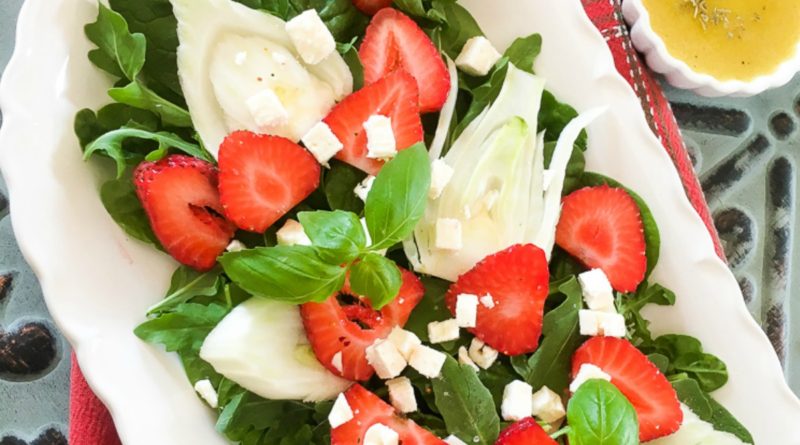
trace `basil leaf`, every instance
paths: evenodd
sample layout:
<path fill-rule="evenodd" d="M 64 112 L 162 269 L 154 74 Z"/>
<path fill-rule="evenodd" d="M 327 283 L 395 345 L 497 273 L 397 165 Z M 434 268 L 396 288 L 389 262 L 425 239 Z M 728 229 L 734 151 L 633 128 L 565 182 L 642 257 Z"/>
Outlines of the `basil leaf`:
<path fill-rule="evenodd" d="M 217 267 L 207 272 L 199 272 L 187 266 L 180 266 L 173 274 L 171 280 L 171 284 L 166 296 L 162 301 L 148 309 L 148 315 L 169 311 L 184 303 L 198 296 L 213 296 L 219 293 L 222 280 L 221 275 L 221 268 Z"/>
<path fill-rule="evenodd" d="M 228 277 L 245 291 L 257 296 L 297 304 L 315 301 L 322 301 L 341 289 L 344 283 L 346 269 L 338 265 L 331 265 L 322 260 L 315 248 L 306 246 L 275 246 L 228 253 L 222 256 L 219 261 Z"/>
<path fill-rule="evenodd" d="M 147 110 L 159 115 L 164 125 L 169 126 L 190 128 L 193 126 L 190 114 L 187 110 L 163 98 L 139 81 L 133 81 L 125 87 L 110 89 L 108 93 L 110 97 L 118 102 L 135 107 L 140 109 Z"/>
<path fill-rule="evenodd" d="M 131 179 L 125 177 L 120 179 L 113 179 L 104 183 L 100 191 L 101 200 L 106 210 L 115 222 L 132 238 L 151 244 L 160 249 L 161 245 L 152 229 L 148 218 L 140 202 Z"/>
<path fill-rule="evenodd" d="M 490 445 L 494 443 L 500 433 L 500 422 L 491 393 L 480 381 L 475 371 L 468 365 L 460 365 L 453 357 L 448 357 L 443 367 L 441 377 L 431 380 L 435 397 L 436 405 L 444 420 L 448 431 L 466 442 L 481 445 Z"/>
<path fill-rule="evenodd" d="M 176 351 L 184 349 L 193 349 L 198 350 L 209 333 L 224 317 L 228 313 L 228 309 L 222 306 L 214 304 L 208 306 L 190 303 L 186 303 L 176 307 L 174 311 L 144 322 L 135 329 L 134 333 L 143 340 L 152 343 L 158 343 L 164 345 L 167 351 Z"/>
<path fill-rule="evenodd" d="M 639 426 L 636 413 L 632 405 L 618 389 L 612 384 L 603 380 L 594 379 L 586 382 L 577 390 L 568 403 L 567 418 L 571 429 L 568 434 L 570 445 L 639 445 Z"/>
<path fill-rule="evenodd" d="M 120 15 L 100 3 L 98 16 L 96 22 L 89 24 L 85 26 L 85 33 L 89 40 L 96 45 L 97 49 L 90 51 L 89 58 L 96 66 L 115 76 L 132 80 L 139 74 L 145 62 L 146 42 L 144 35 L 130 33 L 126 20 Z"/>
<path fill-rule="evenodd" d="M 373 253 L 367 253 L 357 262 L 351 266 L 349 279 L 352 291 L 356 294 L 364 296 L 368 298 L 373 308 L 379 310 L 392 301 L 399 293 L 402 283 L 402 277 L 398 268 L 392 261 L 381 255 Z"/>
<path fill-rule="evenodd" d="M 450 286 L 450 282 L 434 277 L 425 276 L 421 278 L 425 291 L 424 296 L 412 312 L 404 328 L 415 334 L 424 342 L 429 342 L 428 332 L 427 327 L 430 322 L 444 320 L 453 316 L 445 304 L 444 298 Z"/>
<path fill-rule="evenodd" d="M 315 246 L 332 252 L 340 259 L 340 263 L 351 262 L 366 246 L 366 236 L 359 218 L 353 213 L 341 211 L 316 211 L 312 212 L 300 212 L 297 216 L 305 232 Z"/>
<path fill-rule="evenodd" d="M 354 194 L 354 190 L 357 185 L 364 180 L 367 174 L 356 168 L 337 160 L 331 160 L 330 165 L 330 169 L 325 174 L 323 182 L 324 191 L 330 208 L 337 210 L 342 210 L 352 212 L 360 215 L 364 208 L 364 202 Z"/>
<path fill-rule="evenodd" d="M 367 226 L 373 242 L 371 249 L 376 251 L 388 248 L 406 239 L 424 214 L 431 178 L 431 168 L 426 149 L 421 143 L 399 152 L 392 160 L 385 164 L 376 178 L 367 199 L 365 210 Z"/>

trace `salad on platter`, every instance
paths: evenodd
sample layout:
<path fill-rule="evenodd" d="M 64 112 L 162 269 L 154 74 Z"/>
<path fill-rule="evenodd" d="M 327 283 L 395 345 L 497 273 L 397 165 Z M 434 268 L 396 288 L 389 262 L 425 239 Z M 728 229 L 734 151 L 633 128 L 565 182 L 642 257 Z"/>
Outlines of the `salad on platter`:
<path fill-rule="evenodd" d="M 641 310 L 649 305 L 672 305 L 679 296 L 649 278 L 661 250 L 658 227 L 646 203 L 624 184 L 585 169 L 584 154 L 589 148 L 587 130 L 604 109 L 577 111 L 548 92 L 546 79 L 533 70 L 544 41 L 538 34 L 518 37 L 503 53 L 496 49 L 467 10 L 453 0 L 110 0 L 84 32 L 95 47 L 87 57 L 114 80 L 108 106 L 78 112 L 74 127 L 86 157 L 108 172 L 99 195 L 109 214 L 130 237 L 152 245 L 180 262 L 164 299 L 150 307 L 135 335 L 178 355 L 199 399 L 218 414 L 216 429 L 231 442 L 250 445 L 581 444 L 753 444 L 749 431 L 711 396 L 729 380 L 726 365 L 695 338 L 678 333 L 654 336 Z"/>

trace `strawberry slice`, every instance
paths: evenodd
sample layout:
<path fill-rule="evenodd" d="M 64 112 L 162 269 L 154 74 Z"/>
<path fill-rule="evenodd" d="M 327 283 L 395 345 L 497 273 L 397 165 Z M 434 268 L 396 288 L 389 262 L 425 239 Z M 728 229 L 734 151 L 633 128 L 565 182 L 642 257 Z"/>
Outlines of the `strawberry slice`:
<path fill-rule="evenodd" d="M 212 164 L 192 157 L 180 155 L 173 155 L 156 162 L 142 162 L 135 170 L 133 176 L 137 194 L 147 214 L 154 233 L 166 251 L 179 262 L 203 272 L 214 267 L 218 256 L 224 251 L 234 234 L 236 228 L 222 216 L 222 208 L 217 187 L 217 170 Z"/>
<path fill-rule="evenodd" d="M 223 141 L 219 153 L 219 186 L 221 200 L 226 216 L 240 228 L 254 232 L 263 232 L 308 196 L 319 186 L 321 170 L 319 164 L 311 154 L 302 147 L 287 139 L 275 136 L 259 135 L 246 131 L 239 131 L 231 134 Z"/>
<path fill-rule="evenodd" d="M 491 347 L 507 355 L 516 355 L 533 352 L 537 349 L 542 328 L 544 304 L 549 292 L 549 273 L 547 261 L 543 251 L 534 244 L 515 245 L 485 258 L 471 270 L 460 276 L 456 283 L 450 287 L 445 298 L 450 311 L 455 314 L 458 294 L 471 294 L 479 296 L 491 295 L 495 303 L 494 307 L 488 308 L 483 305 L 478 305 L 477 322 L 476 327 L 469 330 Z"/>
<path fill-rule="evenodd" d="M 326 122 L 345 147 L 337 154 L 337 158 L 375 176 L 384 163 L 375 159 L 367 158 L 367 137 L 363 125 L 372 115 L 383 115 L 391 118 L 392 127 L 398 149 L 405 149 L 423 140 L 423 129 L 417 106 L 417 88 L 413 78 L 406 71 L 398 70 L 381 80 L 360 90 L 346 98 L 335 107 L 325 119 Z"/>
<path fill-rule="evenodd" d="M 362 12 L 368 15 L 373 15 L 382 9 L 391 6 L 394 0 L 353 0 L 353 4 Z"/>
<path fill-rule="evenodd" d="M 448 445 L 444 441 L 411 420 L 398 416 L 393 407 L 360 385 L 354 384 L 344 394 L 351 409 L 354 414 L 354 418 L 331 431 L 331 445 L 348 445 L 363 444 L 365 434 L 370 427 L 376 424 L 381 424 L 394 430 L 399 436 L 400 445 Z"/>
<path fill-rule="evenodd" d="M 640 425 L 640 440 L 644 443 L 673 433 L 679 429 L 682 422 L 683 416 L 677 394 L 666 378 L 653 363 L 628 340 L 609 337 L 593 337 L 582 345 L 573 356 L 572 365 L 572 374 L 574 379 L 582 365 L 588 363 L 597 366 L 612 377 L 611 382 L 629 399 L 637 414 Z"/>
<path fill-rule="evenodd" d="M 638 206 L 632 197 L 623 189 L 606 186 L 584 188 L 574 192 L 563 199 L 562 211 L 556 234 L 556 244 L 589 267 L 603 269 L 614 289 L 621 292 L 633 292 L 644 279 L 647 266 L 645 251 L 646 247 L 642 219 Z"/>
<path fill-rule="evenodd" d="M 378 312 L 371 308 L 365 298 L 360 296 L 352 296 L 348 282 L 340 293 L 321 303 L 306 303 L 301 306 L 301 313 L 307 336 L 318 360 L 329 370 L 335 374 L 350 380 L 365 381 L 371 377 L 374 371 L 366 358 L 366 349 L 378 339 L 387 337 L 395 326 L 404 326 L 414 308 L 419 302 L 424 294 L 424 286 L 412 272 L 401 269 L 403 283 L 396 299 Z M 333 357 L 340 351 L 342 355 L 342 367 L 341 371 L 333 365 Z"/>
<path fill-rule="evenodd" d="M 549 436 L 533 417 L 528 417 L 517 422 L 511 425 L 501 432 L 494 445 L 557 445 L 558 443 Z"/>
<path fill-rule="evenodd" d="M 419 110 L 423 113 L 439 111 L 446 101 L 451 83 L 449 72 L 438 49 L 424 31 L 410 18 L 398 10 L 386 8 L 379 11 L 372 19 L 359 50 L 359 55 L 364 68 L 364 81 L 368 85 L 378 81 L 396 69 L 401 68 L 409 72 L 416 81 L 419 91 Z"/>

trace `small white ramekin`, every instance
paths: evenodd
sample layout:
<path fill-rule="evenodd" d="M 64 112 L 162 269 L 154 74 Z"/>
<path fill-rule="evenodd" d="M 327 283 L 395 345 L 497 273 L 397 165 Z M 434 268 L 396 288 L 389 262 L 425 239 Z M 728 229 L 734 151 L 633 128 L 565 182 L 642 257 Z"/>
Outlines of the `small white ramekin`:
<path fill-rule="evenodd" d="M 793 57 L 785 61 L 772 73 L 760 76 L 750 81 L 722 81 L 710 75 L 695 71 L 685 62 L 672 56 L 669 52 L 664 41 L 652 28 L 649 12 L 640 0 L 624 0 L 622 7 L 625 19 L 631 27 L 631 35 L 633 43 L 637 50 L 644 54 L 649 67 L 655 71 L 664 75 L 667 81 L 672 85 L 679 88 L 691 90 L 700 95 L 710 97 L 720 97 L 725 96 L 744 97 L 756 95 L 770 89 L 780 87 L 788 83 L 800 70 L 800 41 Z"/>

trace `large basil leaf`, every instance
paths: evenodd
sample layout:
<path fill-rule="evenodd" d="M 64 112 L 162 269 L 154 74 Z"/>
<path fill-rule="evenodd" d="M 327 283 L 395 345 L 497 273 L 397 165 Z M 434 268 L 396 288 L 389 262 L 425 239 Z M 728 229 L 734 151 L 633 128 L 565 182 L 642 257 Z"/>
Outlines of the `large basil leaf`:
<path fill-rule="evenodd" d="M 567 417 L 570 428 L 568 435 L 570 445 L 639 445 L 639 427 L 636 412 L 631 404 L 619 390 L 612 384 L 603 380 L 594 379 L 586 382 L 577 390 L 568 403 Z"/>

